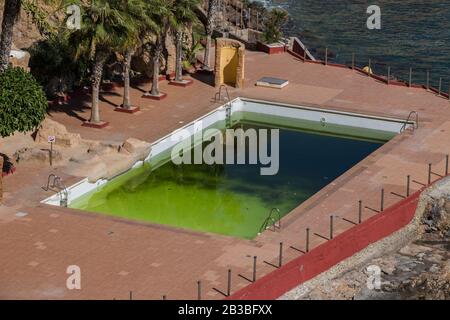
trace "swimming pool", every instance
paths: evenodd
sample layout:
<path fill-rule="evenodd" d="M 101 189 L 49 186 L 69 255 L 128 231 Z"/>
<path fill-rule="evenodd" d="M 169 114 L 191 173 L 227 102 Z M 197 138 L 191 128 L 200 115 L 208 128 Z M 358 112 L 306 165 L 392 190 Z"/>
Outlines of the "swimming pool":
<path fill-rule="evenodd" d="M 204 129 L 213 127 L 224 130 L 225 126 L 262 129 L 279 129 L 279 172 L 272 176 L 260 175 L 260 166 L 247 164 L 200 165 L 190 164 L 175 165 L 170 158 L 170 152 L 174 145 L 172 137 L 177 131 L 155 142 L 147 161 L 136 165 L 134 169 L 107 182 L 98 183 L 89 188 L 77 185 L 73 190 L 69 204 L 71 208 L 186 229 L 221 234 L 241 238 L 252 239 L 258 234 L 271 209 L 278 208 L 282 217 L 287 214 L 325 186 L 377 149 L 400 131 L 404 123 L 399 120 L 320 110 L 239 99 L 202 117 Z M 195 124 L 188 124 L 183 129 L 195 133 Z"/>

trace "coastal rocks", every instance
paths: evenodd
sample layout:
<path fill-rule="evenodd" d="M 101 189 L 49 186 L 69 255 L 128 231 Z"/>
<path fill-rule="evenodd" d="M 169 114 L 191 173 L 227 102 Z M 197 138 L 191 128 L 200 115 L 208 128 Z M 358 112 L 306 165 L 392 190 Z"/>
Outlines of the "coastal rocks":
<path fill-rule="evenodd" d="M 427 210 L 428 214 L 423 217 L 422 221 L 424 225 L 425 232 L 438 232 L 442 235 L 446 235 L 450 228 L 450 197 L 448 194 L 444 194 L 437 198 L 432 197 L 430 202 L 428 203 Z"/>
<path fill-rule="evenodd" d="M 419 276 L 411 281 L 406 282 L 401 284 L 398 289 L 405 295 L 405 294 L 412 298 L 416 299 L 443 300 L 450 300 L 450 266 L 448 263 L 440 273 L 438 267 L 428 273 L 424 273 Z"/>
<path fill-rule="evenodd" d="M 80 135 L 78 134 L 68 132 L 65 126 L 59 123 L 48 118 L 46 118 L 41 125 L 41 128 L 37 131 L 36 136 L 36 142 L 41 143 L 47 143 L 49 136 L 56 136 L 56 145 L 63 147 L 73 147 L 81 144 L 82 140 Z"/>
<path fill-rule="evenodd" d="M 378 243 L 370 250 L 378 250 L 374 256 L 367 255 L 364 260 L 354 256 L 346 261 L 348 267 L 337 270 L 337 266 L 284 295 L 282 299 L 386 299 L 450 299 L 450 259 L 448 222 L 450 210 L 450 178 L 445 178 L 424 192 L 421 196 L 415 218 L 410 225 Z M 373 271 L 379 269 L 380 273 L 369 272 L 369 265 Z M 407 243 L 399 240 L 400 237 L 408 239 Z M 393 249 L 397 243 L 403 243 L 400 247 Z M 376 278 L 378 285 L 374 286 Z"/>

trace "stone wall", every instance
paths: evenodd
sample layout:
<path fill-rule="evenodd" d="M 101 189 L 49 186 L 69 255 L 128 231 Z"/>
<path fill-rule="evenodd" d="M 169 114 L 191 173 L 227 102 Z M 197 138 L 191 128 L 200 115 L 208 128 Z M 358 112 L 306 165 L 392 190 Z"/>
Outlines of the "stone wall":
<path fill-rule="evenodd" d="M 161 60 L 160 69 L 160 73 L 169 76 L 173 76 L 175 72 L 176 58 L 176 47 L 173 32 L 169 30 L 166 36 L 163 53 Z M 132 69 L 144 75 L 149 78 L 152 78 L 153 74 L 153 59 L 152 55 L 142 47 L 137 49 L 133 57 L 132 64 Z M 190 27 L 185 30 L 185 46 L 191 46 L 193 41 L 192 36 L 192 28 Z"/>
<path fill-rule="evenodd" d="M 22 10 L 19 19 L 14 27 L 13 42 L 16 48 L 20 49 L 23 48 L 27 48 L 31 46 L 35 42 L 43 38 L 33 23 L 30 17 Z M 1 23 L 3 15 L 4 1 L 0 1 L 0 30 L 1 28 Z"/>
<path fill-rule="evenodd" d="M 218 38 L 216 41 L 215 68 L 215 86 L 218 87 L 223 84 L 227 84 L 235 86 L 237 88 L 242 88 L 244 83 L 245 63 L 245 45 L 238 41 L 224 38 Z"/>

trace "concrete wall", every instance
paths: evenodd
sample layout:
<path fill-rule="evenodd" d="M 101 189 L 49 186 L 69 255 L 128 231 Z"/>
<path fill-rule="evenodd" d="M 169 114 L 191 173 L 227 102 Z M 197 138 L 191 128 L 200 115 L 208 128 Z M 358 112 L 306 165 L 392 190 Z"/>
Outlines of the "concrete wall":
<path fill-rule="evenodd" d="M 227 299 L 234 300 L 271 300 L 279 298 L 280 296 L 301 284 L 319 275 L 378 241 L 387 237 L 406 226 L 412 221 L 415 215 L 421 191 L 418 191 L 410 197 L 400 202 L 381 213 L 371 218 L 341 234 L 285 265 L 232 295 Z"/>
<path fill-rule="evenodd" d="M 220 71 L 223 72 L 223 83 L 230 84 L 234 85 L 236 81 L 237 76 L 238 60 L 238 49 L 236 48 L 226 47 L 228 48 L 222 48 L 221 60 L 221 64 L 224 68 Z"/>
<path fill-rule="evenodd" d="M 238 41 L 224 38 L 216 39 L 215 72 L 215 86 L 218 87 L 223 84 L 231 85 L 242 89 L 244 81 L 245 48 L 243 44 Z"/>

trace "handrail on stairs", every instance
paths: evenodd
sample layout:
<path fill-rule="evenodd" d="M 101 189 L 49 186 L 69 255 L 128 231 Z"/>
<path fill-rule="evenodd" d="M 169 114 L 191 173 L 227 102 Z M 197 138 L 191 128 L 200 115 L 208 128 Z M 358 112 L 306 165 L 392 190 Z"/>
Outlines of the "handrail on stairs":
<path fill-rule="evenodd" d="M 267 218 L 266 218 L 261 226 L 258 234 L 260 234 L 264 231 L 270 229 L 272 229 L 272 231 L 276 231 L 277 229 L 281 229 L 281 214 L 279 209 L 277 208 L 272 208 Z"/>

